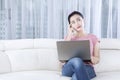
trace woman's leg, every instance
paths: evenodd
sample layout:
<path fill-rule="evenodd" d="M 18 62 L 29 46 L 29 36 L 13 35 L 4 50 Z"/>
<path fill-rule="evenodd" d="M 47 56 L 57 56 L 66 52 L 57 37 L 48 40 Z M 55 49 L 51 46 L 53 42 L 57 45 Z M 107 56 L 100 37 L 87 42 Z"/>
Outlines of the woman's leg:
<path fill-rule="evenodd" d="M 77 80 L 77 77 L 75 73 L 72 75 L 72 80 Z"/>
<path fill-rule="evenodd" d="M 91 79 L 97 76 L 96 75 L 96 74 L 93 66 L 89 64 L 85 64 L 86 68 L 87 71 L 90 78 Z"/>
<path fill-rule="evenodd" d="M 63 76 L 67 76 L 72 77 L 74 73 L 76 75 L 76 79 L 79 80 L 90 80 L 90 79 L 87 72 L 85 68 L 85 66 L 83 62 L 80 58 L 73 58 L 71 59 L 63 66 L 62 73 Z"/>

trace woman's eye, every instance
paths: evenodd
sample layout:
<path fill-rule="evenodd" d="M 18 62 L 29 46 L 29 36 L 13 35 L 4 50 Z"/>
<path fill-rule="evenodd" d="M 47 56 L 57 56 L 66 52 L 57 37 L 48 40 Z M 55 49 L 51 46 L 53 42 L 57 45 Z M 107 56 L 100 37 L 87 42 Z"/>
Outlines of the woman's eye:
<path fill-rule="evenodd" d="M 77 21 L 81 21 L 78 17 Z"/>
<path fill-rule="evenodd" d="M 72 21 L 72 24 L 75 24 L 75 21 Z"/>

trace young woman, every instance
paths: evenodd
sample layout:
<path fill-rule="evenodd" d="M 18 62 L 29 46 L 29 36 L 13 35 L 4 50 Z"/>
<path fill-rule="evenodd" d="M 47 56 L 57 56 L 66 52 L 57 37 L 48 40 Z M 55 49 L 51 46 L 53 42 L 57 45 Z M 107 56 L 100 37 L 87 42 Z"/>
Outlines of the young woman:
<path fill-rule="evenodd" d="M 93 66 L 94 65 L 98 63 L 99 63 L 100 58 L 99 51 L 99 41 L 97 37 L 95 35 L 86 33 L 84 29 L 84 19 L 83 15 L 79 12 L 77 11 L 75 11 L 71 13 L 68 17 L 69 26 L 68 29 L 68 33 L 66 37 L 65 36 L 65 40 L 89 40 L 90 42 L 91 61 L 89 62 L 85 62 L 80 58 L 76 57 L 71 59 L 66 62 L 65 63 L 62 68 L 62 75 L 65 76 L 72 77 L 72 80 L 89 80 L 95 77 L 96 77 L 96 76 Z"/>

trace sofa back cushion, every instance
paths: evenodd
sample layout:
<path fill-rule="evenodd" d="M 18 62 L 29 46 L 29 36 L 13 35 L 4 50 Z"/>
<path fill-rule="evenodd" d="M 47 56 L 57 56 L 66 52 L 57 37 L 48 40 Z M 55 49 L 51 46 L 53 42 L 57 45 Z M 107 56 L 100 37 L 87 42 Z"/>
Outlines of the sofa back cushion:
<path fill-rule="evenodd" d="M 100 41 L 100 46 L 101 50 L 120 50 L 120 39 L 112 39 L 106 38 L 102 38 Z"/>
<path fill-rule="evenodd" d="M 32 70 L 60 70 L 58 69 L 59 67 L 59 63 L 57 54 L 56 50 L 52 49 L 25 49 L 23 50 L 13 50 L 5 51 L 5 54 L 7 54 L 9 58 L 11 65 L 11 71 L 17 71 Z"/>
<path fill-rule="evenodd" d="M 34 48 L 37 49 L 38 48 L 39 49 L 43 49 L 47 48 L 48 49 L 56 49 L 56 41 L 58 41 L 58 39 L 49 39 L 45 38 L 47 39 L 42 38 L 40 39 L 34 39 Z"/>
<path fill-rule="evenodd" d="M 4 40 L 0 40 L 0 51 L 4 51 L 5 47 L 4 46 Z"/>
<path fill-rule="evenodd" d="M 14 50 L 27 49 L 33 49 L 33 39 L 18 39 L 14 40 L 4 40 L 3 44 L 5 45 L 3 45 L 5 50 Z"/>
<path fill-rule="evenodd" d="M 0 51 L 0 73 L 4 73 L 9 72 L 11 71 L 11 67 L 9 59 L 7 55 Z"/>
<path fill-rule="evenodd" d="M 116 71 L 120 70 L 120 39 L 101 39 L 100 46 L 100 63 L 96 65 L 95 66 L 96 72 L 101 72 L 112 71 Z"/>
<path fill-rule="evenodd" d="M 21 50 L 9 50 L 5 51 L 5 54 L 7 54 L 9 58 L 11 65 L 11 71 L 17 71 L 32 70 L 37 70 L 38 68 L 38 61 L 37 52 L 33 49 L 23 49 Z"/>
<path fill-rule="evenodd" d="M 15 71 L 28 70 L 59 70 L 59 63 L 56 44 L 57 39 L 33 39 L 35 40 L 29 39 L 26 39 L 22 40 L 7 40 L 3 41 L 4 43 L 5 44 L 1 43 L 5 46 L 0 46 L 2 51 L 5 53 L 0 54 L 0 73 L 5 72 Z M 95 66 L 95 68 L 97 72 L 112 71 L 120 70 L 120 44 L 120 40 L 112 39 L 101 39 L 100 48 L 101 49 L 100 53 L 101 59 L 100 63 Z M 3 62 L 5 63 L 2 63 Z"/>
<path fill-rule="evenodd" d="M 38 55 L 39 61 L 38 59 L 39 63 L 39 69 L 55 70 L 59 70 L 59 63 L 57 51 L 56 41 L 59 41 L 56 39 L 34 39 L 34 48 L 37 49 Z"/>
<path fill-rule="evenodd" d="M 58 59 L 57 50 L 51 49 L 39 49 L 37 50 L 38 52 L 38 63 L 39 69 L 46 70 L 58 70 L 59 68 L 59 63 Z"/>
<path fill-rule="evenodd" d="M 12 71 L 16 71 L 25 70 L 36 69 L 36 65 L 34 64 L 38 64 L 35 62 L 37 61 L 35 57 L 35 53 L 34 55 L 32 50 L 33 48 L 33 39 L 18 39 L 16 40 L 2 40 L 1 39 L 0 44 L 2 44 L 2 46 L 0 46 L 1 49 L 0 49 L 3 53 L 5 55 L 9 58 L 9 61 L 11 65 L 10 64 L 11 70 Z"/>
<path fill-rule="evenodd" d="M 4 45 L 5 51 L 4 49 L 4 54 L 6 54 L 9 59 L 11 66 L 11 71 L 17 71 L 32 70 L 59 70 L 59 63 L 57 51 L 56 46 L 56 39 L 34 39 L 36 40 L 28 39 L 23 39 L 21 40 L 6 40 L 4 41 Z"/>
<path fill-rule="evenodd" d="M 96 65 L 95 66 L 96 72 L 100 72 L 113 71 L 120 71 L 120 50 L 101 50 L 100 53 L 101 58 L 100 59 L 100 63 Z"/>

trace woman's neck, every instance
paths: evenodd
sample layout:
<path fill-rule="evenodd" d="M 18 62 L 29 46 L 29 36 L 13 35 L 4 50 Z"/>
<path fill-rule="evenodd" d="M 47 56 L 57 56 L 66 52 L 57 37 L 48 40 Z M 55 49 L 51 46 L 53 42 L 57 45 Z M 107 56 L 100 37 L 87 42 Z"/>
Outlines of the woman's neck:
<path fill-rule="evenodd" d="M 84 31 L 80 32 L 78 32 L 76 36 L 77 37 L 84 37 L 88 34 Z"/>

